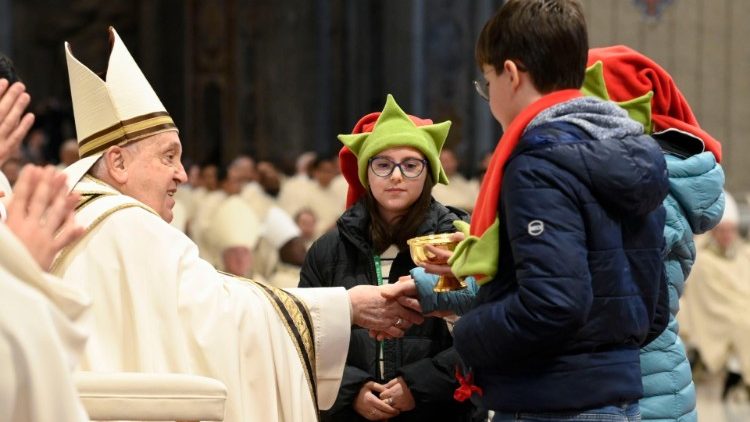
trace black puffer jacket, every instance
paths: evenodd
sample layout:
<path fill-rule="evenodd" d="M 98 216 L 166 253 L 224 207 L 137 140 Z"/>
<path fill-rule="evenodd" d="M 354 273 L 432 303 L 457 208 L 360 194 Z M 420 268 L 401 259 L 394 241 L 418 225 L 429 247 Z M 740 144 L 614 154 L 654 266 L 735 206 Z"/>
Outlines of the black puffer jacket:
<path fill-rule="evenodd" d="M 384 341 L 384 379 L 378 378 L 378 343 L 369 336 L 367 330 L 356 326 L 352 327 L 351 339 L 341 387 L 335 405 L 322 415 L 324 421 L 355 421 L 366 420 L 354 411 L 353 404 L 363 383 L 372 380 L 383 384 L 399 376 L 403 376 L 417 404 L 414 410 L 401 414 L 392 421 L 422 421 L 426 420 L 459 421 L 470 420 L 472 408 L 469 403 L 457 403 L 452 396 L 457 384 L 454 373 L 459 358 L 452 346 L 453 341 L 444 321 L 439 318 L 427 318 L 422 325 L 416 325 L 409 329 L 401 339 Z M 377 280 L 369 231 L 370 218 L 362 200 L 339 217 L 336 228 L 328 232 L 313 244 L 307 255 L 301 271 L 300 287 L 321 287 L 342 286 L 348 289 L 361 284 L 377 285 Z M 448 208 L 433 200 L 423 223 L 418 230 L 418 235 L 454 232 L 452 222 L 457 219 L 467 219 L 467 214 L 460 210 Z M 394 282 L 415 267 L 407 249 L 398 254 L 392 265 L 389 277 L 390 282 Z"/>

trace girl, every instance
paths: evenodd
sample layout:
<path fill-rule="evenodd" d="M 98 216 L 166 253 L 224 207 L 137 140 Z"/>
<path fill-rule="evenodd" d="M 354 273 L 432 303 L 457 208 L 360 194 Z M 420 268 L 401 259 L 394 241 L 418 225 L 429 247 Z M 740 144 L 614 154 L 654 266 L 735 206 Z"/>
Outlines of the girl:
<path fill-rule="evenodd" d="M 389 94 L 383 112 L 368 114 L 358 122 L 352 135 L 340 135 L 339 139 L 346 145 L 340 153 L 342 171 L 350 186 L 347 201 L 348 208 L 337 222 L 337 227 L 327 233 L 311 246 L 301 272 L 300 287 L 342 286 L 348 288 L 362 284 L 377 285 L 394 282 L 414 268 L 406 241 L 413 237 L 435 233 L 454 232 L 452 221 L 468 218 L 465 212 L 443 206 L 430 197 L 435 182 L 448 184 L 439 160 L 439 154 L 448 133 L 450 121 L 437 124 L 407 115 Z M 323 421 L 350 421 L 373 420 L 412 421 L 434 420 L 451 421 L 471 420 L 471 405 L 458 403 L 452 397 L 458 384 L 453 375 L 459 358 L 452 346 L 452 336 L 441 318 L 427 318 L 424 324 L 407 329 L 403 338 L 379 342 L 369 336 L 366 329 L 353 327 L 346 367 L 336 403 L 323 416 Z"/>

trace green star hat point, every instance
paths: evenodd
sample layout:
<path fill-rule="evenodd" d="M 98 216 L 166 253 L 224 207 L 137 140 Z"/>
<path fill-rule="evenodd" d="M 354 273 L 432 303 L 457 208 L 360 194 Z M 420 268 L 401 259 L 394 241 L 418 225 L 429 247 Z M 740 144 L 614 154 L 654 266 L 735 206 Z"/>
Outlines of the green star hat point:
<path fill-rule="evenodd" d="M 650 135 L 653 131 L 653 125 L 651 115 L 651 103 L 653 95 L 653 91 L 649 91 L 642 95 L 629 100 L 615 103 L 627 111 L 630 117 L 640 123 L 644 126 L 644 131 Z M 584 81 L 581 91 L 587 96 L 591 96 L 606 100 L 610 100 L 604 75 L 604 66 L 602 61 L 598 61 L 586 69 Z"/>
<path fill-rule="evenodd" d="M 357 158 L 359 179 L 363 186 L 368 187 L 367 173 L 369 159 L 381 152 L 388 149 L 402 147 L 411 147 L 421 152 L 428 161 L 433 180 L 437 183 L 448 184 L 448 179 L 439 160 L 439 156 L 447 137 L 451 125 L 451 121 L 421 126 L 417 126 L 401 108 L 396 102 L 393 96 L 388 94 L 385 106 L 370 133 L 338 135 L 338 139 L 351 150 Z"/>

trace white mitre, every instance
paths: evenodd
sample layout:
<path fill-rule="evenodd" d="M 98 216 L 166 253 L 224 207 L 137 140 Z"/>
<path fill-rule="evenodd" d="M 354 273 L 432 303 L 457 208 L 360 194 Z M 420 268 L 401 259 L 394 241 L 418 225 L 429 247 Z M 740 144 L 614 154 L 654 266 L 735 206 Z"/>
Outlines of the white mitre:
<path fill-rule="evenodd" d="M 255 249 L 260 233 L 260 221 L 251 207 L 237 195 L 232 195 L 227 198 L 214 210 L 206 235 L 209 244 L 218 256 L 226 249 L 231 247 L 244 246 L 251 250 Z"/>
<path fill-rule="evenodd" d="M 111 50 L 105 79 L 101 78 L 78 60 L 72 53 L 70 44 L 65 42 L 65 47 L 80 159 L 65 169 L 68 179 L 68 184 L 71 189 L 84 176 L 103 153 L 112 145 L 122 145 L 160 133 L 170 131 L 177 131 L 175 124 L 115 30 L 109 26 Z"/>

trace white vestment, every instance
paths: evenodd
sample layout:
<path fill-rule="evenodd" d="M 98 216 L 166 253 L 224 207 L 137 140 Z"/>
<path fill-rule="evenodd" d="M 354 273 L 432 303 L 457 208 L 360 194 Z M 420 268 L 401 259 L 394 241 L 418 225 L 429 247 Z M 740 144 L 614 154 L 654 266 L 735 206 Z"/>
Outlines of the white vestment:
<path fill-rule="evenodd" d="M 739 239 L 728 254 L 722 254 L 712 240 L 698 251 L 685 291 L 680 302 L 681 310 L 678 316 L 680 327 L 680 335 L 700 353 L 701 360 L 712 373 L 722 371 L 733 356 L 739 359 L 743 378 L 750 381 L 750 316 L 747 311 L 750 307 L 750 246 Z"/>
<path fill-rule="evenodd" d="M 190 226 L 190 236 L 197 246 L 201 258 L 205 260 L 213 266 L 220 267 L 222 263 L 221 252 L 214 249 L 210 237 L 209 228 L 213 220 L 216 210 L 226 198 L 228 196 L 221 189 L 203 194 L 200 206 L 195 208 L 192 220 Z"/>
<path fill-rule="evenodd" d="M 68 422 L 88 420 L 72 381 L 71 373 L 86 342 L 86 334 L 81 322 L 90 303 L 86 296 L 44 273 L 22 245 L 4 224 L 0 224 L 0 421 Z"/>
<path fill-rule="evenodd" d="M 333 405 L 340 383 L 347 351 L 350 331 L 350 305 L 345 289 L 304 289 L 287 292 L 258 283 L 221 274 L 199 256 L 195 244 L 183 234 L 162 220 L 144 205 L 87 176 L 74 187 L 84 197 L 76 212 L 76 220 L 86 228 L 85 237 L 59 255 L 52 270 L 63 277 L 65 282 L 81 286 L 92 296 L 95 324 L 84 357 L 83 368 L 92 371 L 125 371 L 189 373 L 220 379 L 229 389 L 225 421 L 317 421 L 316 408 L 326 409 Z"/>
<path fill-rule="evenodd" d="M 279 251 L 287 242 L 301 234 L 300 229 L 291 217 L 281 208 L 277 205 L 275 199 L 268 195 L 258 183 L 250 182 L 243 187 L 240 195 L 255 212 L 261 221 L 261 240 L 257 245 L 254 251 L 253 274 L 261 276 L 275 287 L 281 288 L 296 287 L 299 282 L 299 266 L 284 263 L 280 260 Z"/>

